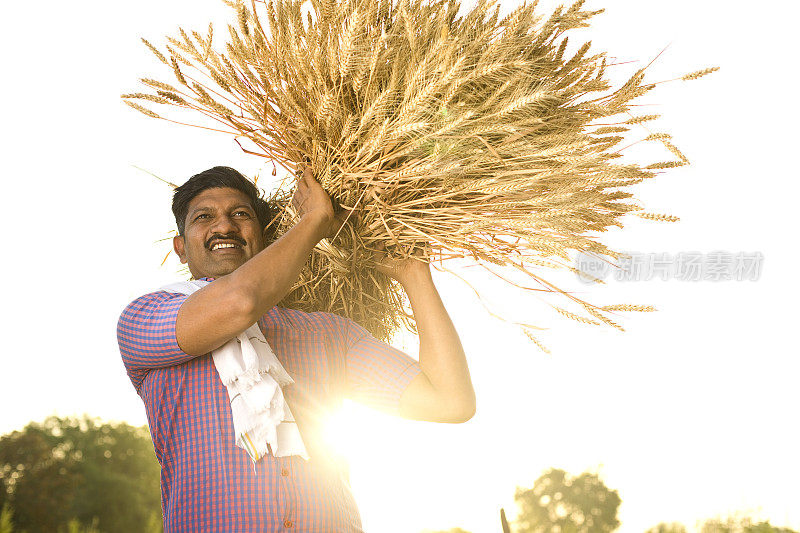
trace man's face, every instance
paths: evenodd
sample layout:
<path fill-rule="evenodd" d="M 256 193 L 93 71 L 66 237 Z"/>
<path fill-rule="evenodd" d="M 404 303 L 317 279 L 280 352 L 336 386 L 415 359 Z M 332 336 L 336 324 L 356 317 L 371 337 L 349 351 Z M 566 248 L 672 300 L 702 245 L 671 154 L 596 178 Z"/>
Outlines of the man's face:
<path fill-rule="evenodd" d="M 232 272 L 264 248 L 264 240 L 256 214 L 247 196 L 240 191 L 230 188 L 213 188 L 205 190 L 192 199 L 189 205 L 183 236 L 176 236 L 173 240 L 174 248 L 182 263 L 187 263 L 190 271 L 195 279 L 205 277 L 218 278 Z"/>

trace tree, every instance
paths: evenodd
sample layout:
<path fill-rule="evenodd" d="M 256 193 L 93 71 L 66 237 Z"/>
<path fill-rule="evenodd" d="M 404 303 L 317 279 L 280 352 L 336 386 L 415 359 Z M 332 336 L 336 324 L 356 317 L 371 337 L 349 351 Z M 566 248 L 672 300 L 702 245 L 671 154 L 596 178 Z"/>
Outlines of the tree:
<path fill-rule="evenodd" d="M 147 429 L 143 427 L 133 427 L 123 423 L 101 423 L 85 416 L 79 419 L 51 417 L 40 423 L 31 422 L 22 430 L 0 437 L 0 504 L 7 503 L 13 515 L 12 522 L 15 530 L 24 530 L 29 533 L 67 531 L 86 529 L 122 533 L 161 530 L 160 488 L 159 484 L 160 470 Z"/>
<path fill-rule="evenodd" d="M 520 533 L 608 533 L 618 528 L 617 511 L 621 501 L 617 491 L 610 491 L 596 474 L 584 473 L 576 477 L 570 477 L 565 471 L 558 469 L 551 469 L 538 478 L 531 489 L 516 489 L 515 498 L 520 510 L 516 531 Z"/>
<path fill-rule="evenodd" d="M 753 523 L 753 519 L 746 517 L 739 518 L 729 517 L 725 519 L 717 518 L 706 520 L 700 529 L 701 533 L 797 533 L 796 531 L 786 528 L 772 526 L 768 521 Z"/>
<path fill-rule="evenodd" d="M 647 530 L 645 533 L 686 533 L 686 529 L 684 525 L 676 522 L 671 523 L 660 523 L 653 527 Z"/>
<path fill-rule="evenodd" d="M 778 527 L 772 526 L 768 521 L 762 522 L 745 526 L 744 533 L 799 533 L 795 531 L 788 528 Z"/>
<path fill-rule="evenodd" d="M 10 508 L 8 504 L 4 503 L 0 509 L 0 533 L 13 533 L 12 517 L 12 513 Z"/>

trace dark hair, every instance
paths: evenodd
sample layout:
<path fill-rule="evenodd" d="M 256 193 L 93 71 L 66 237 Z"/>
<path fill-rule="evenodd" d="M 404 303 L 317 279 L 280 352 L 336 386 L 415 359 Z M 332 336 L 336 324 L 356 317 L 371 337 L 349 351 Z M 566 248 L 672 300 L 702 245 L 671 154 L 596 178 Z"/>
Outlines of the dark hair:
<path fill-rule="evenodd" d="M 185 222 L 190 202 L 203 191 L 213 188 L 232 188 L 240 191 L 248 197 L 258 219 L 262 231 L 270 223 L 276 212 L 263 198 L 254 184 L 235 169 L 223 166 L 216 166 L 193 176 L 182 185 L 175 189 L 172 202 L 172 209 L 178 229 L 179 235 L 184 235 Z"/>

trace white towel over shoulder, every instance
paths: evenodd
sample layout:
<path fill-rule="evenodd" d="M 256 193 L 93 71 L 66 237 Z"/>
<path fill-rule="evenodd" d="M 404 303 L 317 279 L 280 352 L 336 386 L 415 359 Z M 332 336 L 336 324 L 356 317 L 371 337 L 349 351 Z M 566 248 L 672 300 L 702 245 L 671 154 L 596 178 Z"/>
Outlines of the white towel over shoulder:
<path fill-rule="evenodd" d="M 294 382 L 275 355 L 257 324 L 253 325 L 212 352 L 212 358 L 221 380 L 228 392 L 236 437 L 236 445 L 247 451 L 254 463 L 271 450 L 276 457 L 294 455 L 309 459 L 296 422 L 280 388 Z M 198 280 L 173 283 L 159 289 L 164 291 L 189 295 L 206 285 L 209 281 Z"/>

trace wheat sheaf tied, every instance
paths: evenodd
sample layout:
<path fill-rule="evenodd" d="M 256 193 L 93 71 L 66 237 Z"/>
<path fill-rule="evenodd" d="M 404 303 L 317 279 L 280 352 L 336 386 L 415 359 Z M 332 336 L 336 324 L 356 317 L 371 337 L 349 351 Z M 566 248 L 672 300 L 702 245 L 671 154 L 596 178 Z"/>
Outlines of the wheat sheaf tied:
<path fill-rule="evenodd" d="M 506 268 L 524 273 L 531 282 L 519 289 L 555 293 L 588 317 L 554 306 L 559 314 L 583 323 L 617 325 L 605 315 L 610 312 L 651 310 L 644 306 L 599 307 L 582 301 L 541 277 L 543 268 L 571 268 L 569 254 L 581 251 L 615 259 L 618 255 L 591 235 L 621 224 L 622 215 L 642 210 L 625 188 L 656 176 L 656 171 L 689 163 L 666 134 L 653 133 L 644 125 L 659 116 L 631 114 L 629 103 L 657 85 L 644 82 L 645 66 L 615 91 L 604 78 L 607 66 L 605 53 L 591 54 L 588 41 L 566 58 L 567 31 L 587 26 L 590 18 L 603 11 L 582 11 L 582 0 L 545 18 L 534 13 L 534 5 L 522 5 L 500 18 L 498 1 L 482 1 L 463 15 L 458 1 L 314 0 L 309 1 L 226 1 L 236 15 L 222 44 L 210 25 L 205 33 L 183 31 L 168 40 L 162 50 L 144 41 L 175 79 L 171 84 L 149 78 L 141 80 L 152 92 L 122 95 L 126 103 L 149 116 L 185 123 L 152 110 L 154 104 L 202 119 L 191 124 L 233 134 L 246 152 L 271 160 L 294 174 L 307 163 L 338 208 L 351 213 L 339 234 L 317 246 L 294 288 L 281 305 L 308 311 L 328 311 L 352 318 L 380 338 L 388 338 L 401 324 L 414 328 L 400 287 L 374 269 L 374 251 L 385 250 L 397 257 L 419 257 L 435 262 L 467 257 L 498 276 Z M 632 127 L 646 129 L 646 141 L 662 143 L 677 159 L 640 166 L 613 162 L 620 154 L 616 148 Z M 275 229 L 279 235 L 296 222 L 286 189 L 272 197 L 283 208 Z M 643 218 L 664 221 L 678 220 L 670 215 L 639 213 Z M 538 346 L 534 324 L 519 323 Z M 717 69 L 713 67 L 676 79 L 692 80 Z"/>

